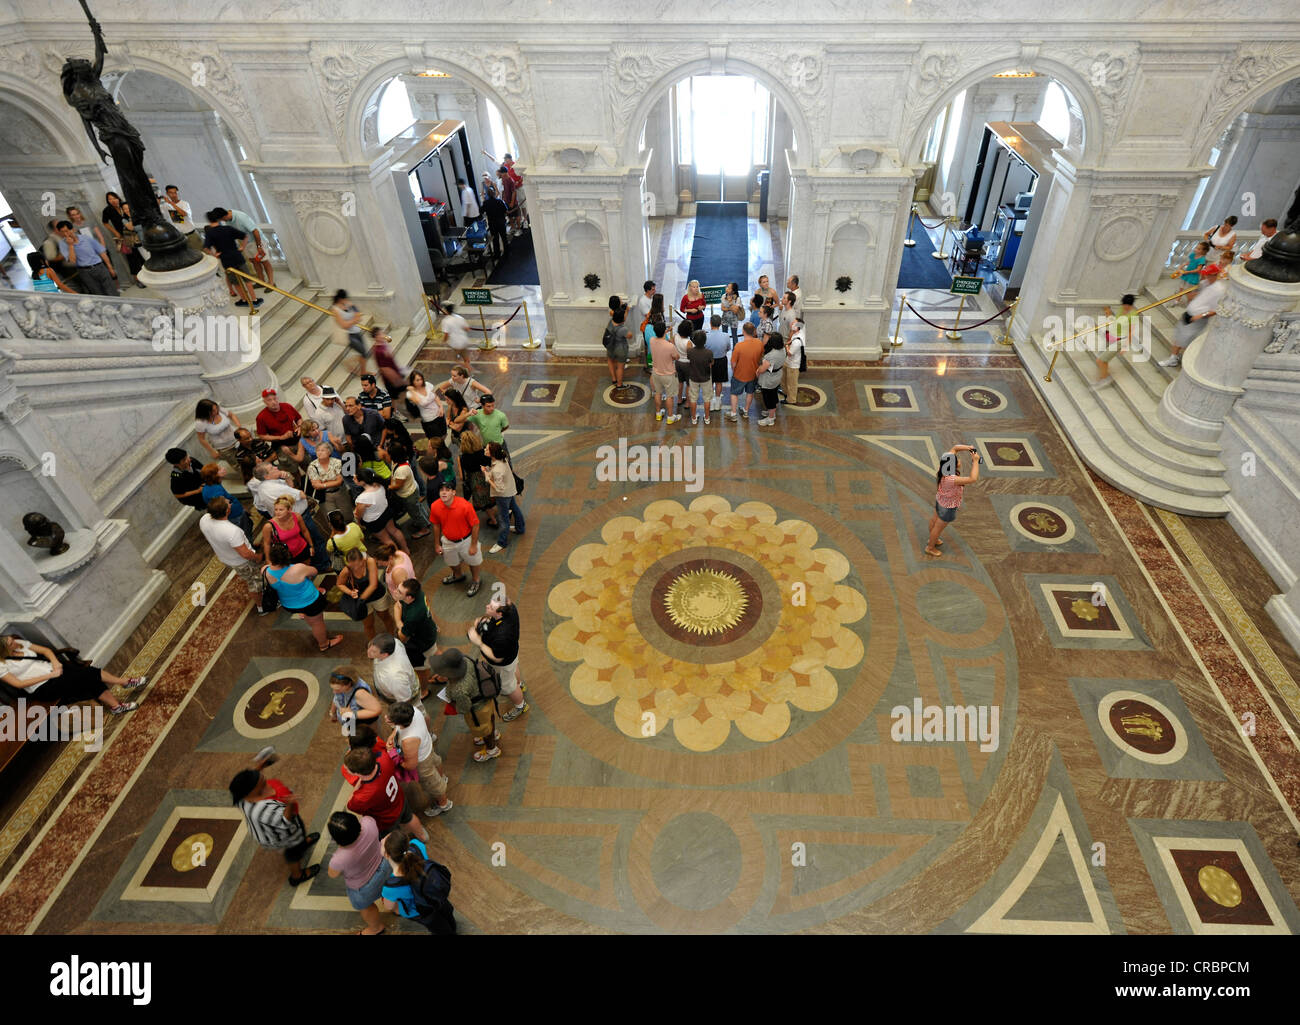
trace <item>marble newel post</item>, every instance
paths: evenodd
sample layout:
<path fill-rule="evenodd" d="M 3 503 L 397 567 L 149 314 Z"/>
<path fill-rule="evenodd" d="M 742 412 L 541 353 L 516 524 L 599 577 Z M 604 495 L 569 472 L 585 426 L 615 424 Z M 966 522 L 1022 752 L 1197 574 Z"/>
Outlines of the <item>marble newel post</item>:
<path fill-rule="evenodd" d="M 1271 280 L 1251 271 L 1256 263 L 1264 264 L 1264 258 L 1247 264 L 1234 264 L 1229 271 L 1228 291 L 1209 327 L 1184 355 L 1181 373 L 1165 391 L 1158 410 L 1162 423 L 1176 433 L 1200 441 L 1217 441 L 1224 428 L 1225 416 L 1244 391 L 1242 386 L 1271 336 L 1272 326 L 1280 313 L 1293 309 L 1300 300 L 1300 282 Z"/>
<path fill-rule="evenodd" d="M 235 307 L 219 271 L 219 260 L 205 253 L 201 262 L 177 271 L 155 272 L 145 269 L 140 272 L 140 280 L 163 295 L 181 313 L 185 334 L 195 329 L 202 330 L 202 344 L 198 345 L 196 354 L 203 368 L 202 378 L 211 390 L 212 398 L 224 408 L 231 409 L 244 423 L 250 423 L 263 406 L 260 393 L 267 388 L 278 387 L 274 373 L 261 359 L 259 315 Z M 230 325 L 238 326 L 239 348 L 228 344 L 236 335 Z M 197 325 L 188 317 L 200 317 Z"/>

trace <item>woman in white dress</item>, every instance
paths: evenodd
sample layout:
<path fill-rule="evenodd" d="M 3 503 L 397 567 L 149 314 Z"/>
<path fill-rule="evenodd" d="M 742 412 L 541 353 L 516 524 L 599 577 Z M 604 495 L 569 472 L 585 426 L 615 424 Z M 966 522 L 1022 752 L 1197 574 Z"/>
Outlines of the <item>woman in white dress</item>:
<path fill-rule="evenodd" d="M 1237 217 L 1230 214 L 1218 228 L 1207 231 L 1203 236 L 1213 249 L 1211 262 L 1217 264 L 1221 256 L 1234 248 L 1236 237 L 1235 225 L 1239 222 Z"/>
<path fill-rule="evenodd" d="M 436 443 L 445 437 L 447 430 L 447 422 L 446 411 L 436 389 L 427 383 L 423 375 L 416 370 L 409 375 L 406 398 L 417 407 L 425 436 Z"/>

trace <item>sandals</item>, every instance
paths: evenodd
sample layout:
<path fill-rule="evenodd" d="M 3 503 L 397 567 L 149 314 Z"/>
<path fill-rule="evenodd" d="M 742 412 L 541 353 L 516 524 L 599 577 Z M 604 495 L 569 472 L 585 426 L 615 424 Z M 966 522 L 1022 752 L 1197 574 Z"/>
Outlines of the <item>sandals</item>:
<path fill-rule="evenodd" d="M 319 646 L 318 650 L 324 652 L 343 642 L 343 635 L 339 635 L 329 640 L 324 646 Z"/>
<path fill-rule="evenodd" d="M 297 876 L 288 878 L 290 885 L 296 887 L 301 884 L 308 881 L 318 875 L 320 870 L 321 865 L 317 864 L 310 867 Z"/>
<path fill-rule="evenodd" d="M 377 933 L 367 933 L 365 929 L 360 930 L 357 935 L 362 935 L 360 936 L 369 935 L 376 936 L 385 934 L 386 930 L 386 927 L 382 927 Z"/>

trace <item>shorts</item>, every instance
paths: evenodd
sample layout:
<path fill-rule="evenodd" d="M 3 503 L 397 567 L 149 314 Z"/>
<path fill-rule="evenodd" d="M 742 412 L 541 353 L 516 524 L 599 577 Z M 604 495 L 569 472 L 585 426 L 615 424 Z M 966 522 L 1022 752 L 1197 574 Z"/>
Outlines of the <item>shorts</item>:
<path fill-rule="evenodd" d="M 385 588 L 379 595 L 371 599 L 368 603 L 369 612 L 373 614 L 386 612 L 392 609 L 394 605 L 394 599 Z"/>
<path fill-rule="evenodd" d="M 445 416 L 440 416 L 430 421 L 421 421 L 421 425 L 426 437 L 431 440 L 445 437 L 447 430 L 447 422 Z"/>
<path fill-rule="evenodd" d="M 431 644 L 426 647 L 422 648 L 415 641 L 407 641 L 402 643 L 412 667 L 418 671 L 426 668 L 426 658 L 427 652 L 435 645 Z"/>
<path fill-rule="evenodd" d="M 1106 337 L 1105 345 L 1097 350 L 1094 357 L 1100 362 L 1108 364 L 1111 361 L 1122 351 L 1120 342 L 1114 339 L 1108 334 Z"/>
<path fill-rule="evenodd" d="M 353 331 L 348 333 L 348 347 L 363 357 L 367 355 L 367 350 L 361 333 Z"/>
<path fill-rule="evenodd" d="M 260 593 L 264 587 L 263 579 L 260 567 L 256 563 L 246 562 L 241 565 L 233 568 L 238 578 L 244 582 L 252 592 Z"/>
<path fill-rule="evenodd" d="M 728 362 L 725 357 L 713 359 L 711 374 L 711 381 L 716 384 L 726 384 L 729 379 L 729 371 Z"/>
<path fill-rule="evenodd" d="M 609 359 L 615 362 L 626 362 L 629 358 L 629 349 L 627 341 L 625 339 L 607 348 L 607 354 Z"/>
<path fill-rule="evenodd" d="M 241 280 L 236 274 L 230 273 L 233 271 L 246 271 L 246 266 L 245 261 L 241 258 L 239 263 L 223 267 L 228 281 L 234 283 Z"/>
<path fill-rule="evenodd" d="M 304 608 L 291 608 L 287 606 L 283 606 L 286 612 L 301 614 L 305 616 L 312 616 L 319 615 L 325 612 L 328 607 L 328 603 L 323 595 L 318 595 L 317 599 L 310 605 Z"/>
<path fill-rule="evenodd" d="M 506 666 L 494 666 L 499 679 L 501 696 L 512 696 L 518 689 L 518 671 L 519 661 L 518 657 Z"/>
<path fill-rule="evenodd" d="M 730 385 L 730 393 L 732 397 L 737 397 L 743 395 L 751 395 L 755 393 L 757 388 L 757 380 L 743 381 L 733 378 Z"/>
<path fill-rule="evenodd" d="M 389 875 L 388 863 L 384 862 L 376 870 L 375 874 L 359 889 L 347 888 L 347 895 L 353 909 L 359 911 L 366 909 L 375 903 L 382 894 L 383 887 Z"/>
<path fill-rule="evenodd" d="M 949 523 L 955 520 L 958 509 L 941 506 L 936 499 L 935 506 L 935 510 L 936 514 L 941 521 Z"/>
<path fill-rule="evenodd" d="M 657 373 L 652 373 L 651 378 L 652 394 L 656 397 L 668 397 L 673 394 L 674 377 L 670 375 Z"/>
<path fill-rule="evenodd" d="M 442 539 L 443 556 L 447 566 L 452 567 L 458 566 L 463 562 L 472 567 L 480 565 L 483 560 L 483 552 L 481 544 L 476 555 L 470 556 L 468 550 L 472 540 L 472 534 L 457 541 L 451 541 L 445 538 Z"/>
<path fill-rule="evenodd" d="M 689 384 L 689 371 L 690 367 L 689 363 L 676 362 L 676 377 L 678 382 L 682 384 Z"/>
<path fill-rule="evenodd" d="M 393 512 L 391 506 L 385 508 L 384 512 L 374 520 L 368 521 L 363 519 L 361 523 L 362 529 L 368 533 L 376 533 L 384 528 L 393 519 Z"/>
<path fill-rule="evenodd" d="M 304 841 L 282 849 L 282 853 L 286 862 L 292 864 L 301 861 L 306 854 L 309 848 L 306 838 L 309 834 L 300 816 L 296 816 L 294 821 L 302 831 L 304 835 Z"/>

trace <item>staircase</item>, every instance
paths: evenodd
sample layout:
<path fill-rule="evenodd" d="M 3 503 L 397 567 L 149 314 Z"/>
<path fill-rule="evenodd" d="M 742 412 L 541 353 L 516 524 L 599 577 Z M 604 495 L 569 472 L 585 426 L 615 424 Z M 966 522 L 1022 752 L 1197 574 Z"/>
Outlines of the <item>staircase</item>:
<path fill-rule="evenodd" d="M 275 292 L 266 292 L 260 312 L 262 359 L 275 374 L 281 396 L 297 408 L 304 394 L 299 378 L 310 375 L 322 386 L 333 386 L 343 395 L 355 393 L 359 384 L 346 368 L 352 351 L 333 342 L 333 323 L 329 316 Z M 403 327 L 393 332 L 392 348 L 399 366 L 411 366 L 425 343 L 424 332 Z M 277 286 L 306 301 L 328 308 L 331 297 L 319 290 L 308 287 L 298 279 L 281 271 L 277 276 Z"/>
<path fill-rule="evenodd" d="M 1158 407 L 1165 388 L 1180 371 L 1158 366 L 1158 361 L 1170 356 L 1169 340 L 1183 308 L 1166 304 L 1147 311 L 1152 327 L 1152 349 L 1149 360 L 1135 363 L 1128 354 L 1117 356 L 1109 365 L 1115 384 L 1097 392 L 1090 387 L 1097 379 L 1096 363 L 1091 352 L 1062 350 L 1050 383 L 1044 380 L 1051 358 L 1039 339 L 1031 335 L 1014 343 L 1022 363 L 1086 465 L 1112 485 L 1150 505 L 1185 515 L 1220 517 L 1228 515 L 1226 469 L 1221 459 L 1222 445 L 1185 439 L 1169 432 L 1159 420 Z M 1163 285 L 1146 289 L 1136 298 L 1139 309 L 1174 293 Z"/>

